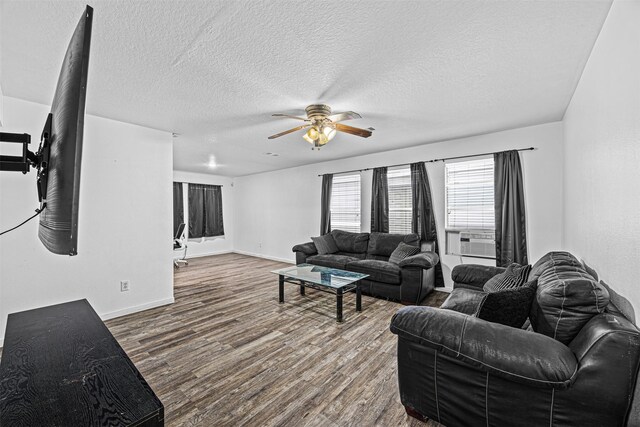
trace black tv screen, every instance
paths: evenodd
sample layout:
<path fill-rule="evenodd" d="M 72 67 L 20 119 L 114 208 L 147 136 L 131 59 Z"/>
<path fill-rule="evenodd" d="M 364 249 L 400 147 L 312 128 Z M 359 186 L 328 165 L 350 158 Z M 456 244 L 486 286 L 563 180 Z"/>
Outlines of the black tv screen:
<path fill-rule="evenodd" d="M 80 172 L 81 167 L 85 104 L 93 9 L 88 5 L 72 36 L 63 61 L 52 104 L 49 129 L 45 125 L 45 132 L 49 131 L 48 159 L 42 168 L 42 176 L 38 178 L 42 183 L 45 208 L 40 215 L 39 238 L 47 249 L 56 254 L 77 255 Z"/>

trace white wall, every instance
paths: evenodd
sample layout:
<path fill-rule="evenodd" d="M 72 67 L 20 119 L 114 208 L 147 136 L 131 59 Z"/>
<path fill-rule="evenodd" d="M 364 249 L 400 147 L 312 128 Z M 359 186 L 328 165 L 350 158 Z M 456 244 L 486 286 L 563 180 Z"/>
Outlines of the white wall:
<path fill-rule="evenodd" d="M 564 156 L 565 178 L 564 185 L 565 201 L 563 245 L 596 270 L 602 279 L 630 300 L 638 312 L 640 308 L 640 288 L 638 284 L 637 264 L 640 257 L 640 22 L 640 2 L 615 0 L 612 6 L 564 118 L 565 136 L 565 151 Z"/>
<path fill-rule="evenodd" d="M 233 239 L 235 227 L 234 183 L 232 178 L 213 175 L 192 173 L 180 171 L 173 171 L 173 181 L 183 183 L 184 205 L 185 222 L 188 227 L 188 194 L 187 183 L 193 183 L 214 185 L 218 185 L 222 186 L 223 219 L 225 235 L 216 237 L 200 239 L 190 239 L 187 243 L 187 258 L 227 253 L 233 251 Z"/>
<path fill-rule="evenodd" d="M 4 98 L 2 88 L 1 79 L 1 75 L 0 77 L 0 127 L 3 126 L 4 122 Z M 0 62 L 0 67 L 2 66 L 1 63 L 1 59 Z"/>
<path fill-rule="evenodd" d="M 1 46 L 2 44 L 1 35 L 0 31 L 0 126 L 3 126 L 4 120 L 4 104 L 3 100 L 2 81 L 3 80 L 2 75 L 2 66 L 3 62 L 2 57 L 2 50 Z M 3 4 L 4 3 L 0 2 L 0 22 L 2 22 L 3 8 Z"/>
<path fill-rule="evenodd" d="M 37 238 L 38 221 L 34 220 L 0 238 L 0 339 L 4 337 L 7 313 L 79 299 L 86 298 L 104 319 L 173 301 L 173 285 L 171 243 L 172 221 L 172 139 L 170 134 L 137 126 L 86 115 L 80 193 L 78 255 L 73 257 L 50 254 Z M 17 224 L 32 214 L 38 203 L 35 187 L 35 171 L 25 175 L 13 172 L 0 172 L 0 230 Z M 5 132 L 28 132 L 38 138 L 50 107 L 5 97 Z M 120 292 L 121 279 L 130 280 L 131 291 Z M 37 150 L 37 142 L 32 142 L 31 151 Z"/>
<path fill-rule="evenodd" d="M 521 153 L 523 169 L 528 217 L 528 241 L 530 258 L 533 262 L 550 250 L 559 250 L 561 242 L 562 204 L 562 147 L 563 129 L 561 122 L 542 125 L 374 154 L 354 158 L 316 164 L 272 172 L 235 178 L 236 195 L 235 199 L 236 217 L 239 231 L 234 238 L 235 251 L 292 262 L 295 258 L 291 249 L 295 244 L 309 241 L 311 236 L 319 235 L 321 179 L 318 174 L 412 162 L 444 157 L 496 151 L 534 146 L 538 150 Z M 440 244 L 444 246 L 444 165 L 440 162 L 427 164 L 433 194 Z M 363 230 L 369 230 L 370 172 L 363 175 Z M 478 258 L 465 258 L 443 255 L 444 276 L 450 286 L 450 270 L 459 263 L 481 263 Z M 349 143 L 336 139 L 329 144 Z"/>

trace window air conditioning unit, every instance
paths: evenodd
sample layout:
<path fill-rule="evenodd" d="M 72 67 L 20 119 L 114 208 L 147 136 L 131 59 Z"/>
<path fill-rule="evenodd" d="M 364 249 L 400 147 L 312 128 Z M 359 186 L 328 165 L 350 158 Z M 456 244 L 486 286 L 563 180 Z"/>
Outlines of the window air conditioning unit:
<path fill-rule="evenodd" d="M 464 256 L 470 256 L 491 258 L 495 258 L 495 231 L 474 231 L 468 230 L 460 232 L 460 254 Z"/>

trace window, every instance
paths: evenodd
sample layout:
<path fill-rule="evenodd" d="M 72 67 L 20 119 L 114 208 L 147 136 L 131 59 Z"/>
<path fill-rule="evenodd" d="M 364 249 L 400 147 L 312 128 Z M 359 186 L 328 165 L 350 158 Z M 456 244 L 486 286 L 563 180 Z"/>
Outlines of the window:
<path fill-rule="evenodd" d="M 360 174 L 339 175 L 333 176 L 331 200 L 331 228 L 354 232 L 361 232 L 361 217 L 360 213 L 361 205 L 361 183 Z"/>
<path fill-rule="evenodd" d="M 188 188 L 189 238 L 196 238 L 220 236 L 224 235 L 222 197 L 222 187 L 213 185 L 195 184 L 189 183 Z"/>
<path fill-rule="evenodd" d="M 411 233 L 412 217 L 412 202 L 411 179 L 411 172 L 409 167 L 402 167 L 388 170 L 387 177 L 388 182 L 389 204 L 389 233 L 407 234 Z"/>
<path fill-rule="evenodd" d="M 447 229 L 462 230 L 495 230 L 494 195 L 494 163 L 492 157 L 476 160 L 445 164 L 445 171 L 446 225 Z"/>

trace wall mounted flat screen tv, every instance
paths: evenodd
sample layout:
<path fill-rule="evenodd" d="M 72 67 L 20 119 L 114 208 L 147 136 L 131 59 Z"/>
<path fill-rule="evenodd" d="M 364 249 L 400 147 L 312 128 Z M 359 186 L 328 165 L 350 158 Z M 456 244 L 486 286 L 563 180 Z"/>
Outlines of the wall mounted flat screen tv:
<path fill-rule="evenodd" d="M 0 141 L 23 143 L 23 156 L 0 156 L 0 170 L 28 172 L 30 165 L 38 169 L 37 184 L 41 207 L 36 211 L 40 216 L 38 236 L 48 250 L 56 254 L 77 255 L 79 197 L 86 93 L 93 11 L 91 7 L 87 6 L 72 36 L 63 60 L 62 65 L 50 111 L 41 138 L 40 147 L 35 154 L 26 149 L 31 137 L 26 134 L 0 134 Z"/>
<path fill-rule="evenodd" d="M 47 185 L 46 192 L 46 207 L 40 216 L 39 238 L 47 249 L 56 254 L 77 255 L 79 192 L 87 79 L 93 9 L 87 5 L 85 13 L 79 22 L 72 37 L 64 58 L 51 109 L 51 126 Z"/>

